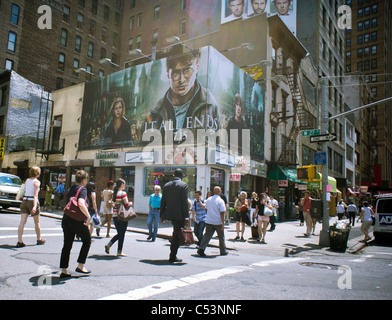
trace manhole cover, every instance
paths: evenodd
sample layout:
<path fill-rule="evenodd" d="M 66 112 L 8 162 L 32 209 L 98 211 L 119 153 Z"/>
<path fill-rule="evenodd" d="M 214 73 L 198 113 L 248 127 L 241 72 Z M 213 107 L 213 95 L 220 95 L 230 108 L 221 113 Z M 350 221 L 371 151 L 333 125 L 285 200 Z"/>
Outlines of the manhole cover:
<path fill-rule="evenodd" d="M 341 266 L 332 264 L 321 263 L 309 262 L 303 262 L 299 264 L 303 266 L 318 268 L 321 269 L 333 270 L 337 270 L 342 267 Z"/>

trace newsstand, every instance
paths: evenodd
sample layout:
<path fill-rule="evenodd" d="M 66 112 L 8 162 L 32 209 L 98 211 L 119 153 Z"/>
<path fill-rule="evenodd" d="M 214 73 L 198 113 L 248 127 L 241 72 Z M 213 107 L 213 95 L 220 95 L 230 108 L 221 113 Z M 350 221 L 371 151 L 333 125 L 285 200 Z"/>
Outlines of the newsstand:
<path fill-rule="evenodd" d="M 344 253 L 346 251 L 347 247 L 348 240 L 351 228 L 350 225 L 345 225 L 343 228 L 342 225 L 333 225 L 335 226 L 330 226 L 329 231 L 330 250 L 336 252 L 340 252 Z"/>

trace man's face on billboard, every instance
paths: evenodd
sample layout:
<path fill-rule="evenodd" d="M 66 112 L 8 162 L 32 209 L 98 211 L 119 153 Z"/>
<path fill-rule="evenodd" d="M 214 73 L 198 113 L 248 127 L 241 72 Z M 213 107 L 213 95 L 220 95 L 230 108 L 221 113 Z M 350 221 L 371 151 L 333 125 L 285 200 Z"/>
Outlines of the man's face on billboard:
<path fill-rule="evenodd" d="M 199 63 L 197 59 L 193 59 L 187 63 L 177 62 L 173 68 L 169 69 L 168 74 L 171 89 L 172 89 L 173 93 L 180 96 L 184 96 L 190 92 L 194 85 L 196 80 L 197 73 L 199 69 Z"/>
<path fill-rule="evenodd" d="M 279 15 L 286 15 L 288 13 L 290 5 L 290 1 L 288 0 L 275 0 L 275 6 L 277 10 Z"/>
<path fill-rule="evenodd" d="M 234 0 L 229 3 L 229 8 L 230 8 L 232 12 L 235 17 L 241 17 L 243 13 L 244 5 L 244 1 L 242 0 Z"/>
<path fill-rule="evenodd" d="M 267 0 L 254 0 L 252 4 L 252 7 L 255 14 L 260 14 L 264 12 L 266 8 L 266 4 Z"/>

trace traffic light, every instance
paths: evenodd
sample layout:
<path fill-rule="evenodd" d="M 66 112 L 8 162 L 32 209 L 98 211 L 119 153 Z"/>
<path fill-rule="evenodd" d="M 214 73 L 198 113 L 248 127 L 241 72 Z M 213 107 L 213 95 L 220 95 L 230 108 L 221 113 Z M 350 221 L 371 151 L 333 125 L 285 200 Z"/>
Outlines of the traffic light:
<path fill-rule="evenodd" d="M 306 166 L 298 168 L 297 169 L 297 179 L 300 180 L 314 180 L 315 178 L 315 166 L 311 165 L 310 166 Z"/>

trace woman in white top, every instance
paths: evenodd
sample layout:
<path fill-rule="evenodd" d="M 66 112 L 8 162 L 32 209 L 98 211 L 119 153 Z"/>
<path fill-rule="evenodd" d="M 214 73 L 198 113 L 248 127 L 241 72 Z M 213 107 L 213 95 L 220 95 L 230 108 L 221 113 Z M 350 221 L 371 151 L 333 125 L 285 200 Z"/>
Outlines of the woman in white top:
<path fill-rule="evenodd" d="M 368 202 L 364 202 L 361 211 L 361 213 L 358 219 L 357 218 L 357 223 L 361 218 L 362 223 L 361 227 L 361 231 L 363 232 L 365 236 L 364 240 L 361 241 L 366 242 L 372 238 L 369 236 L 368 231 L 371 225 L 373 220 L 372 217 L 374 214 L 373 210 L 370 208 Z"/>
<path fill-rule="evenodd" d="M 21 215 L 21 219 L 20 224 L 18 230 L 18 242 L 16 247 L 24 247 L 25 245 L 22 238 L 23 237 L 24 227 L 30 214 L 33 216 L 35 225 L 35 230 L 37 237 L 37 245 L 42 245 L 47 241 L 41 238 L 41 233 L 39 217 L 40 215 L 40 208 L 38 198 L 38 194 L 40 187 L 40 182 L 38 178 L 41 172 L 40 168 L 33 166 L 29 171 L 29 177 L 25 183 L 25 194 L 22 201 L 20 208 Z"/>

